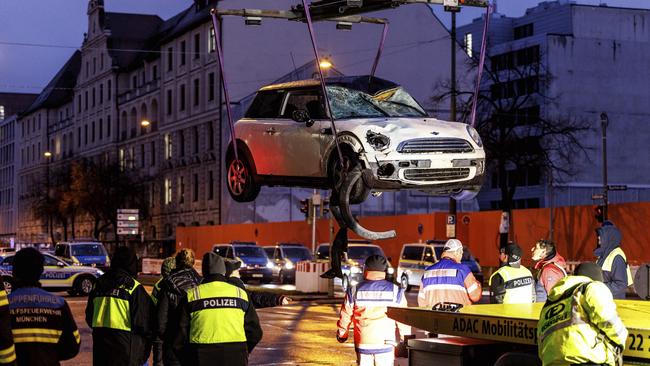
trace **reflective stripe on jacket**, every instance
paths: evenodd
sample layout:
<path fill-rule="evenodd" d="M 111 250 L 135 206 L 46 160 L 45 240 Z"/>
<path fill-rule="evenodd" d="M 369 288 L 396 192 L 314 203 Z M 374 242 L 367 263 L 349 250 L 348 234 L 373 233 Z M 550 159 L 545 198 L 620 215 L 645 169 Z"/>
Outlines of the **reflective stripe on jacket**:
<path fill-rule="evenodd" d="M 500 290 L 506 290 L 501 303 L 507 304 L 522 303 L 530 303 L 535 302 L 535 293 L 534 282 L 532 274 L 526 267 L 520 266 L 517 268 L 507 265 L 500 268 L 494 273 L 492 275 L 489 280 L 489 286 L 492 288 L 494 278 L 498 275 L 503 279 L 503 288 Z"/>
<path fill-rule="evenodd" d="M 123 285 L 109 292 L 99 295 L 93 299 L 93 309 L 92 328 L 107 328 L 131 332 L 131 317 L 130 300 L 133 293 L 141 284 L 133 278 L 133 286 L 129 288 Z"/>
<path fill-rule="evenodd" d="M 16 358 L 16 356 L 11 329 L 11 321 L 9 311 L 9 304 L 7 294 L 4 290 L 0 290 L 0 365 L 14 365 Z"/>
<path fill-rule="evenodd" d="M 244 322 L 245 314 L 250 305 L 246 291 L 234 285 L 220 281 L 216 281 L 202 284 L 187 291 L 187 298 L 190 314 L 190 324 L 189 343 L 194 344 L 214 344 L 238 342 L 246 342 L 247 340 L 244 328 Z"/>
<path fill-rule="evenodd" d="M 626 255 L 620 247 L 617 247 L 608 254 L 603 263 L 602 268 L 603 271 L 611 272 L 613 263 L 615 258 L 620 255 L 623 259 L 625 263 L 626 267 L 627 282 L 627 286 L 631 286 L 633 283 L 633 278 L 631 274 L 630 266 L 627 262 Z"/>
<path fill-rule="evenodd" d="M 401 288 L 397 285 L 379 277 L 375 278 L 368 274 L 369 278 L 362 282 L 358 286 L 348 289 L 342 306 L 338 323 L 338 335 L 347 338 L 350 325 L 354 324 L 354 340 L 356 352 L 364 354 L 373 354 L 389 352 L 393 352 L 394 344 L 396 344 L 396 329 L 397 327 L 401 336 L 411 334 L 410 327 L 397 322 L 386 315 L 388 306 L 399 307 L 407 307 L 407 301 Z M 383 272 L 369 271 L 370 274 Z"/>
<path fill-rule="evenodd" d="M 615 365 L 617 346 L 624 348 L 627 336 L 627 331 L 616 311 L 616 307 L 611 292 L 604 284 L 582 276 L 568 276 L 558 282 L 549 295 L 548 300 L 542 309 L 540 314 L 537 331 L 539 356 L 545 366 L 556 365 L 582 364 L 586 363 Z"/>
<path fill-rule="evenodd" d="M 455 262 L 452 258 L 443 257 L 440 261 L 427 268 L 423 276 L 422 283 L 418 295 L 418 305 L 424 307 L 431 307 L 440 302 L 452 302 L 467 305 L 480 300 L 482 289 L 481 284 L 476 280 L 471 271 L 465 264 Z"/>

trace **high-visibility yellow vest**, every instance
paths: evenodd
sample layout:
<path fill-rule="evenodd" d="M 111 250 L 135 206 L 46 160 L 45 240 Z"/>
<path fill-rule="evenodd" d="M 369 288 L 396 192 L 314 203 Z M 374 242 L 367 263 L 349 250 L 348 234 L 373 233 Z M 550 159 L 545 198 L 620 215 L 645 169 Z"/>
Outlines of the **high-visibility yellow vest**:
<path fill-rule="evenodd" d="M 609 254 L 605 259 L 602 266 L 602 270 L 605 271 L 611 272 L 614 259 L 620 254 L 625 262 L 626 266 L 627 278 L 627 286 L 631 286 L 633 283 L 633 278 L 631 274 L 630 266 L 627 262 L 626 255 L 620 247 L 617 247 L 609 253 Z"/>
<path fill-rule="evenodd" d="M 93 305 L 94 309 L 92 323 L 92 328 L 108 328 L 131 332 L 131 317 L 130 300 L 133 293 L 140 284 L 139 282 L 134 279 L 134 285 L 130 288 L 122 286 L 113 290 L 107 294 L 103 294 L 93 299 Z"/>
<path fill-rule="evenodd" d="M 5 344 L 5 348 L 0 349 L 0 364 L 13 364 L 16 359 L 15 347 L 13 343 L 10 344 L 6 345 Z M 0 307 L 5 307 L 9 305 L 8 300 L 7 294 L 5 290 L 0 290 Z"/>
<path fill-rule="evenodd" d="M 0 307 L 7 306 L 9 305 L 8 298 L 7 294 L 5 290 L 0 290 Z"/>
<path fill-rule="evenodd" d="M 249 306 L 248 296 L 245 290 L 231 284 L 220 281 L 215 281 L 199 285 L 187 291 L 187 295 L 190 312 L 190 334 L 189 341 L 193 344 L 212 344 L 238 342 L 246 342 L 246 337 L 244 329 L 244 318 Z"/>
<path fill-rule="evenodd" d="M 553 300 L 548 300 L 541 311 L 537 329 L 539 357 L 544 365 L 557 365 L 580 364 L 588 363 L 614 365 L 617 357 L 614 341 L 620 344 L 624 344 L 627 337 L 627 331 L 617 314 L 610 290 L 601 282 L 593 281 L 589 278 L 582 276 L 568 276 L 558 282 L 549 295 Z"/>
<path fill-rule="evenodd" d="M 498 274 L 503 278 L 506 291 L 503 301 L 504 304 L 523 303 L 531 303 L 535 301 L 534 280 L 531 272 L 525 267 L 521 266 L 517 268 L 509 266 L 503 266 L 494 273 L 492 275 L 489 280 L 489 285 L 491 286 L 493 277 Z"/>

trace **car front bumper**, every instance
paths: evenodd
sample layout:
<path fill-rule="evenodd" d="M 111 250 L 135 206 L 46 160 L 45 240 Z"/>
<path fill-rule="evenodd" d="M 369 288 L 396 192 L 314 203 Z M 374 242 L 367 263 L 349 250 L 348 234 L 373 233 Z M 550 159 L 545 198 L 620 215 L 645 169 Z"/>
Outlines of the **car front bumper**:
<path fill-rule="evenodd" d="M 271 281 L 273 277 L 272 269 L 264 267 L 254 268 L 244 267 L 239 270 L 240 277 L 243 281 L 250 280 L 260 280 Z"/>

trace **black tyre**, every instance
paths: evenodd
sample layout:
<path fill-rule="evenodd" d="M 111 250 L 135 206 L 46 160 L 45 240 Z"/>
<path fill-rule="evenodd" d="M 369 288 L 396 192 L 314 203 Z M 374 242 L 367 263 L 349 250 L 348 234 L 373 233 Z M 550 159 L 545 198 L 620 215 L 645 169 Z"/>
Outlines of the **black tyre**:
<path fill-rule="evenodd" d="M 401 288 L 405 290 L 406 292 L 410 291 L 411 287 L 408 283 L 408 278 L 406 275 L 402 275 L 401 279 L 400 280 L 400 284 Z"/>
<path fill-rule="evenodd" d="M 231 150 L 227 155 L 226 161 L 227 173 L 227 187 L 232 199 L 238 202 L 250 202 L 256 199 L 260 191 L 261 187 L 256 181 L 255 177 L 256 173 L 252 165 L 248 160 L 245 153 L 239 149 L 238 158 L 236 160 L 234 154 Z"/>
<path fill-rule="evenodd" d="M 341 187 L 343 178 L 342 170 L 350 171 L 353 169 L 362 169 L 362 164 L 357 158 L 348 155 L 344 155 L 344 161 L 341 165 L 337 156 L 332 161 L 329 168 L 331 173 L 330 178 L 333 190 L 338 191 Z M 364 183 L 362 179 L 359 179 L 352 190 L 349 199 L 351 204 L 359 204 L 365 201 L 371 191 Z"/>
<path fill-rule="evenodd" d="M 78 295 L 83 296 L 88 296 L 92 290 L 96 279 L 91 276 L 83 276 L 76 279 L 74 283 L 74 290 Z"/>
<path fill-rule="evenodd" d="M 10 277 L 6 277 L 6 276 L 2 278 L 3 285 L 5 290 L 7 293 L 7 294 L 11 293 L 13 286 L 13 281 Z"/>

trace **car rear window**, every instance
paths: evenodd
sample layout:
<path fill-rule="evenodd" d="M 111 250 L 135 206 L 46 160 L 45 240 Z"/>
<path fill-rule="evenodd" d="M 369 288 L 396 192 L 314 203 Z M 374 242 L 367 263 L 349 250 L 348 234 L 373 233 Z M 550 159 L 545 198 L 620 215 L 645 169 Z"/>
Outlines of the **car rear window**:
<path fill-rule="evenodd" d="M 419 246 L 407 246 L 403 248 L 401 259 L 408 260 L 418 260 L 418 261 L 422 259 L 423 247 Z"/>
<path fill-rule="evenodd" d="M 267 257 L 266 253 L 261 247 L 251 246 L 238 246 L 240 247 L 235 247 L 235 251 L 237 256 L 242 257 Z"/>
<path fill-rule="evenodd" d="M 303 247 L 295 247 L 285 248 L 287 247 L 283 248 L 283 249 L 285 256 L 294 261 L 311 260 L 311 254 L 309 250 L 307 248 Z"/>
<path fill-rule="evenodd" d="M 251 105 L 245 115 L 246 118 L 278 118 L 284 94 L 284 91 L 280 90 L 273 90 L 269 91 L 262 91 L 257 94 Z"/>
<path fill-rule="evenodd" d="M 329 245 L 322 245 L 317 248 L 316 258 L 321 260 L 325 259 L 329 259 L 330 254 Z"/>

